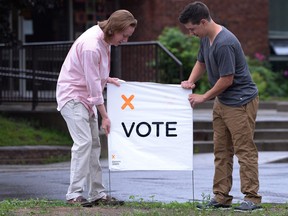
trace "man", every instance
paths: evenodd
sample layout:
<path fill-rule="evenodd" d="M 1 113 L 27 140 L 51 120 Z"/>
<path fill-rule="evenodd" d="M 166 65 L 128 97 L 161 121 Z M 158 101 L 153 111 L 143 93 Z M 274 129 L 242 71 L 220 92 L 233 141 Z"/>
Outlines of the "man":
<path fill-rule="evenodd" d="M 182 82 L 181 87 L 191 89 L 195 88 L 195 84 L 206 71 L 211 88 L 203 94 L 190 94 L 188 98 L 192 108 L 201 103 L 215 98 L 213 109 L 213 119 L 214 161 L 215 169 L 213 185 L 213 190 L 214 196 L 207 205 L 198 205 L 199 208 L 211 207 L 216 208 L 227 208 L 231 207 L 233 196 L 229 195 L 232 185 L 233 155 L 237 156 L 240 167 L 241 192 L 245 195 L 244 200 L 235 210 L 245 211 L 249 211 L 261 208 L 258 204 L 261 203 L 261 197 L 258 193 L 259 187 L 258 162 L 258 152 L 253 139 L 259 100 L 258 95 L 258 90 L 255 84 L 252 80 L 244 54 L 239 41 L 229 30 L 213 21 L 207 6 L 201 2 L 195 2 L 187 5 L 179 16 L 179 20 L 191 34 L 200 38 L 200 48 L 197 60 L 193 68 L 188 80 Z"/>

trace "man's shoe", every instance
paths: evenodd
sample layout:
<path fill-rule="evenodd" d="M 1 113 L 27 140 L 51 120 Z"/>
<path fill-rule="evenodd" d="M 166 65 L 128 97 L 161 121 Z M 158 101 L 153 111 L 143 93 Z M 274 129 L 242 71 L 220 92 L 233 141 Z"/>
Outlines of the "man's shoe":
<path fill-rule="evenodd" d="M 79 196 L 73 199 L 67 200 L 67 204 L 76 205 L 80 205 L 84 207 L 92 207 L 92 204 L 91 203 L 87 201 L 88 200 L 83 197 L 83 196 Z"/>
<path fill-rule="evenodd" d="M 247 212 L 248 211 L 258 210 L 262 209 L 262 206 L 256 204 L 251 201 L 243 201 L 240 205 L 240 206 L 234 208 L 235 211 Z"/>
<path fill-rule="evenodd" d="M 91 203 L 93 206 L 104 205 L 115 206 L 119 205 L 123 205 L 124 203 L 124 201 L 119 200 L 114 197 L 112 197 L 108 195 L 105 196 L 101 198 L 91 202 Z"/>
<path fill-rule="evenodd" d="M 197 208 L 202 210 L 205 209 L 227 209 L 231 208 L 231 205 L 222 204 L 218 202 L 213 198 L 208 202 L 210 203 L 204 204 L 199 204 L 196 206 Z"/>

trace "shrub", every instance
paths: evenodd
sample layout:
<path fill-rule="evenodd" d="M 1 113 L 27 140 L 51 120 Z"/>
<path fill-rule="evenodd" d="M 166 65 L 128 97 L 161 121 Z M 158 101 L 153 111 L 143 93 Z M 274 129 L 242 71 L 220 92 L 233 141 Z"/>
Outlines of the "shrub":
<path fill-rule="evenodd" d="M 268 61 L 266 61 L 266 57 L 260 53 L 256 53 L 254 59 L 247 57 L 247 60 L 251 75 L 259 90 L 259 95 L 261 100 L 265 100 L 277 97 L 288 97 L 288 90 L 287 79 L 284 78 L 283 73 L 277 72 L 272 71 L 272 68 Z M 195 37 L 191 37 L 182 33 L 180 29 L 176 27 L 168 27 L 170 28 L 165 28 L 161 34 L 158 38 L 159 42 L 163 44 L 166 48 L 182 62 L 183 66 L 183 79 L 187 80 L 196 61 L 199 48 L 199 38 Z M 166 69 L 163 69 L 160 74 L 160 81 L 167 83 L 175 83 L 179 84 L 181 81 L 178 79 L 174 79 L 171 77 L 176 77 L 175 74 L 179 72 L 175 69 L 167 71 Z M 203 93 L 210 89 L 206 73 L 196 84 L 195 93 Z M 161 59 L 162 66 L 168 63 L 169 59 Z"/>
<path fill-rule="evenodd" d="M 192 68 L 196 61 L 199 48 L 199 39 L 195 37 L 190 37 L 182 33 L 179 28 L 175 27 L 171 27 L 169 28 L 165 28 L 160 36 L 158 37 L 158 41 L 162 44 L 175 56 L 182 62 L 183 66 L 183 79 L 188 79 L 189 76 Z M 168 74 L 167 71 L 163 71 L 160 75 L 161 76 L 161 80 L 163 80 L 167 82 L 172 81 L 171 77 L 175 77 L 176 76 L 172 74 L 177 72 L 177 70 L 174 70 Z M 162 65 L 168 64 L 168 59 L 162 59 L 161 61 Z M 172 83 L 176 83 L 178 84 L 182 81 L 178 79 L 178 80 L 174 79 Z"/>
<path fill-rule="evenodd" d="M 252 59 L 248 57 L 247 58 L 248 63 L 251 74 L 252 77 L 257 86 L 259 91 L 259 95 L 261 100 L 270 100 L 274 98 L 284 97 L 288 97 L 288 92 L 287 81 L 284 77 L 282 73 L 278 71 L 277 72 L 272 70 L 271 64 L 265 59 L 262 58 L 260 59 L 256 57 L 260 54 L 255 53 L 256 58 Z"/>

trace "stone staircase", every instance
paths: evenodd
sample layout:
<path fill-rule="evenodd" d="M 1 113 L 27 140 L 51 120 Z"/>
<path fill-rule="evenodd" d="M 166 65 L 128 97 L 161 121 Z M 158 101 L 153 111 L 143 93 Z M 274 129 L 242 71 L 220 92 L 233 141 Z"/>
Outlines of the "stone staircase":
<path fill-rule="evenodd" d="M 288 151 L 288 102 L 268 102 L 270 103 L 261 102 L 259 108 L 258 114 L 259 118 L 256 122 L 255 137 L 255 142 L 259 151 Z M 21 147 L 0 147 L 0 164 L 32 164 L 47 163 L 50 159 L 54 160 L 58 158 L 70 158 L 70 146 L 65 147 L 53 146 L 23 146 Z M 194 127 L 193 141 L 194 149 L 194 153 L 204 153 L 213 152 L 213 142 L 212 117 L 212 102 L 209 102 L 197 107 L 194 111 L 197 115 L 195 115 L 193 127 Z M 21 105 L 22 107 L 0 106 L 0 112 L 6 115 L 16 117 L 26 117 L 30 119 L 36 119 L 45 125 L 52 125 L 56 128 L 63 131 L 67 130 L 66 125 L 59 112 L 55 110 L 55 105 L 50 107 L 46 105 L 34 111 L 27 110 Z M 108 154 L 107 141 L 106 137 L 102 132 L 100 138 L 101 139 L 102 147 L 101 157 L 106 158 Z"/>
<path fill-rule="evenodd" d="M 269 103 L 261 102 L 259 108 L 258 116 L 256 120 L 256 125 L 254 137 L 255 144 L 257 145 L 259 151 L 288 151 L 288 103 L 280 102 Z M 213 152 L 213 137 L 212 122 L 208 121 L 194 120 L 194 143 L 194 152 L 196 153 Z M 200 109 L 206 109 L 206 111 L 211 113 L 210 119 L 212 119 L 212 103 L 209 103 L 204 106 L 200 107 Z"/>
<path fill-rule="evenodd" d="M 283 122 L 275 121 L 274 122 L 270 121 L 264 122 L 257 122 L 254 136 L 254 140 L 257 146 L 259 151 L 288 151 L 288 121 Z M 194 152 L 196 153 L 213 152 L 213 137 L 212 122 L 194 122 L 194 143 L 193 141 L 194 147 Z"/>

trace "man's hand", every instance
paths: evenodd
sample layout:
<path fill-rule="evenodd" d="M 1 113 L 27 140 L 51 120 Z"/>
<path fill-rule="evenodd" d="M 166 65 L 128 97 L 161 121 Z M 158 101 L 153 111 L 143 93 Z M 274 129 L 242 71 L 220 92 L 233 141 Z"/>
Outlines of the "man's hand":
<path fill-rule="evenodd" d="M 192 108 L 196 107 L 194 106 L 201 103 L 202 103 L 206 101 L 204 95 L 196 94 L 190 94 L 188 98 L 189 101 Z"/>
<path fill-rule="evenodd" d="M 182 81 L 181 83 L 181 87 L 185 89 L 194 89 L 195 88 L 195 84 L 186 80 L 187 81 Z"/>

